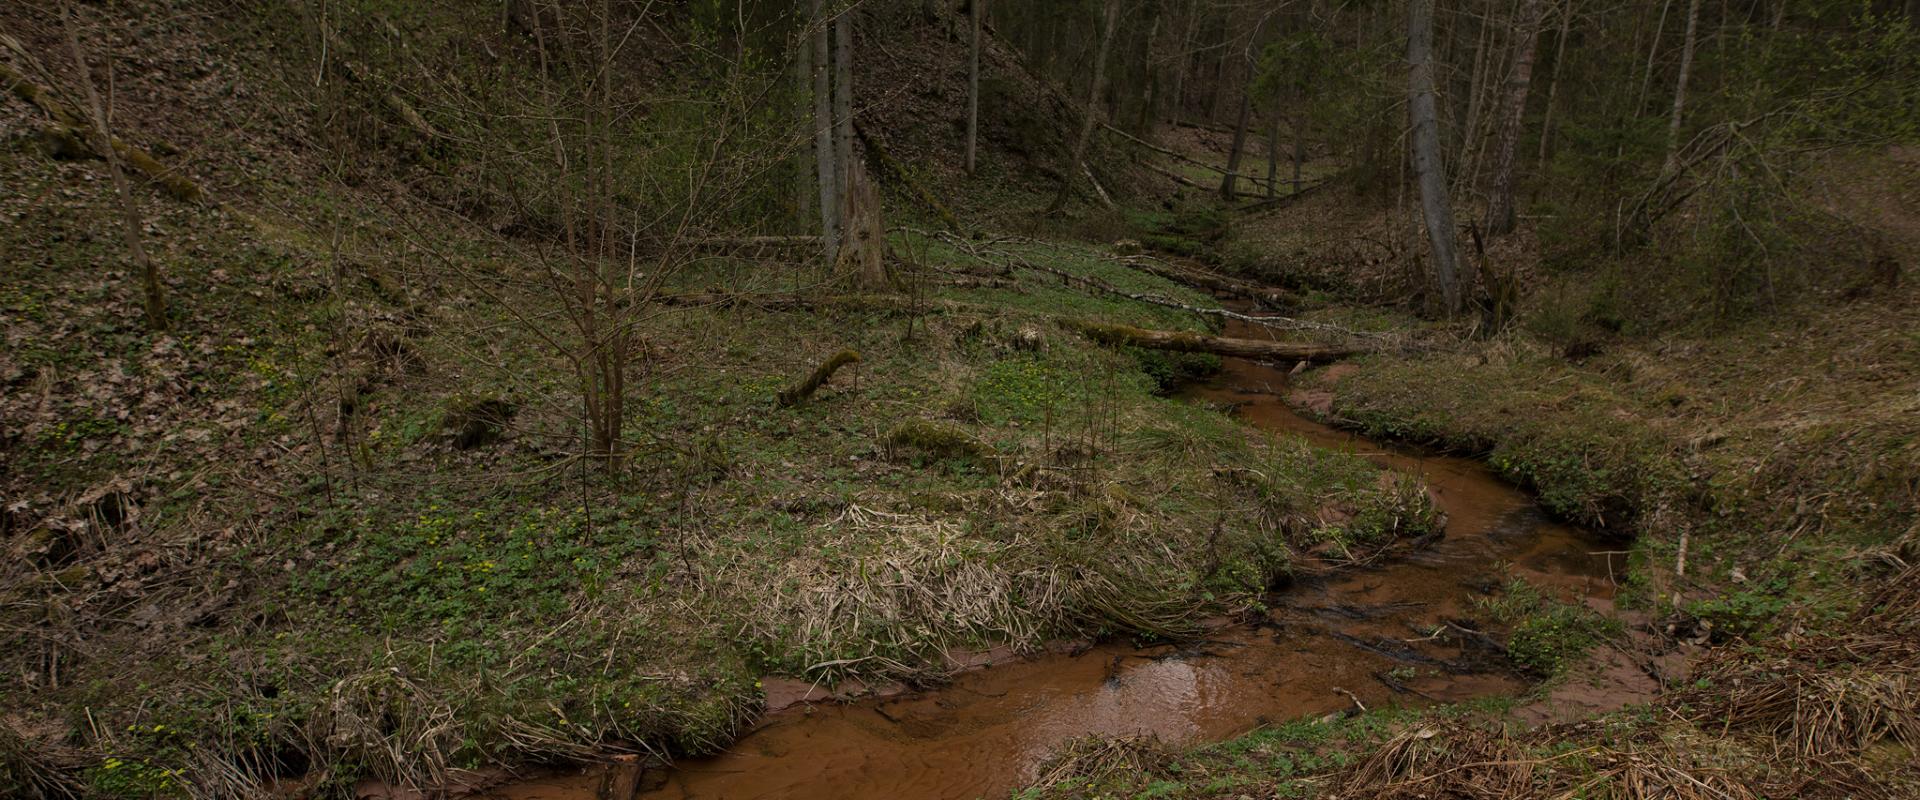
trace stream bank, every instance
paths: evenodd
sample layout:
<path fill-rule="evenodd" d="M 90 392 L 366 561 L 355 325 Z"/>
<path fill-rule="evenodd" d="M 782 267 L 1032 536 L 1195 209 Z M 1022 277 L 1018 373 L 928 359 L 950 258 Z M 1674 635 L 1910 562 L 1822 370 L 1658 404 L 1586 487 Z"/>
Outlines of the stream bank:
<path fill-rule="evenodd" d="M 1288 720 L 1389 705 L 1420 706 L 1521 693 L 1532 681 L 1514 670 L 1483 623 L 1485 603 L 1516 577 L 1561 601 L 1608 608 L 1624 562 L 1608 543 L 1584 529 L 1555 522 L 1528 496 L 1473 460 L 1411 453 L 1312 422 L 1285 405 L 1285 373 L 1254 362 L 1228 358 L 1221 376 L 1185 393 L 1193 401 L 1225 405 L 1254 427 L 1354 453 L 1386 469 L 1420 477 L 1447 521 L 1443 538 L 1393 561 L 1300 576 L 1270 599 L 1268 610 L 1215 628 L 1202 639 L 1182 643 L 1118 641 L 1069 648 L 964 673 L 943 689 L 842 702 L 800 703 L 768 715 L 720 756 L 682 761 L 669 770 L 649 770 L 636 763 L 546 776 L 493 789 L 485 798 L 575 800 L 616 794 L 634 797 L 950 798 L 999 795 L 1033 780 L 1058 746 L 1076 737 L 1151 735 L 1170 744 L 1190 745 L 1219 740 Z"/>

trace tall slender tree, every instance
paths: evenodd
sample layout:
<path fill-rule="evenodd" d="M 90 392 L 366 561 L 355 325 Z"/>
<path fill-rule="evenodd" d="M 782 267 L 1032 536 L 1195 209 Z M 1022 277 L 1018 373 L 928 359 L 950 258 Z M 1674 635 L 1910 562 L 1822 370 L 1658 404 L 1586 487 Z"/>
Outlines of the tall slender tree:
<path fill-rule="evenodd" d="M 1503 104 L 1503 114 L 1494 155 L 1492 195 L 1488 223 L 1489 231 L 1497 236 L 1510 232 L 1515 227 L 1515 215 L 1513 185 L 1517 146 L 1523 130 L 1525 113 L 1537 43 L 1546 11 L 1546 0 L 1522 0 L 1514 24 L 1514 48 L 1513 63 Z"/>
<path fill-rule="evenodd" d="M 972 176 L 976 171 L 980 89 L 980 56 L 985 0 L 969 0 L 971 31 L 969 50 L 968 99 L 965 151 L 965 172 Z"/>
<path fill-rule="evenodd" d="M 842 205 L 834 133 L 829 22 L 824 16 L 825 0 L 812 0 L 813 18 L 811 22 L 813 123 L 814 143 L 824 257 L 830 261 L 837 255 L 842 227 L 840 213 Z"/>
<path fill-rule="evenodd" d="M 1057 214 L 1063 211 L 1072 194 L 1076 182 L 1073 176 L 1085 168 L 1084 163 L 1094 130 L 1099 121 L 1101 101 L 1104 95 L 1108 57 L 1119 21 L 1120 0 L 1104 0 L 1100 37 L 1081 125 L 1073 142 L 1068 161 L 1063 167 L 1059 192 L 1047 210 L 1047 214 Z"/>
<path fill-rule="evenodd" d="M 1432 279 L 1438 294 L 1440 311 L 1449 315 L 1457 313 L 1464 307 L 1464 295 L 1459 278 L 1455 229 L 1439 135 L 1432 50 L 1434 0 L 1408 0 L 1407 53 L 1409 65 L 1409 109 L 1412 125 L 1412 144 L 1423 215 L 1429 238 Z"/>
<path fill-rule="evenodd" d="M 1241 99 L 1226 170 L 1221 182 L 1220 193 L 1225 200 L 1232 201 L 1237 199 L 1237 182 L 1242 160 L 1250 114 L 1250 99 L 1243 93 Z"/>
<path fill-rule="evenodd" d="M 1696 46 L 1697 29 L 1701 0 L 1690 0 L 1688 16 L 1683 40 L 1682 51 L 1669 125 L 1664 171 L 1671 172 L 1675 168 L 1678 156 L 1679 140 L 1691 69 Z"/>

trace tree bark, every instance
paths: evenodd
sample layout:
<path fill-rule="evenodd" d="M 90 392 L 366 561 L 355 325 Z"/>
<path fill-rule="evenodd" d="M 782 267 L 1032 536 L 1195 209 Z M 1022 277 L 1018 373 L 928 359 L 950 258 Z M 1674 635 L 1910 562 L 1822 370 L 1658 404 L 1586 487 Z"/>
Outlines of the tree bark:
<path fill-rule="evenodd" d="M 1063 326 L 1097 342 L 1113 345 L 1127 345 L 1178 352 L 1203 353 L 1260 360 L 1289 361 L 1332 361 L 1367 352 L 1367 348 L 1325 344 L 1217 337 L 1193 332 L 1149 330 L 1123 325 L 1068 319 L 1061 322 Z"/>
<path fill-rule="evenodd" d="M 965 170 L 968 175 L 975 175 L 977 151 L 980 77 L 980 53 L 985 0 L 969 0 L 971 24 L 971 34 L 969 51 L 968 101 L 965 153 Z"/>
<path fill-rule="evenodd" d="M 163 332 L 167 327 L 165 295 L 161 275 L 144 248 L 139 211 L 130 186 L 121 167 L 120 154 L 113 146 L 114 140 L 109 130 L 108 111 L 94 84 L 89 63 L 79 42 L 72 10 L 64 7 L 66 39 L 84 95 L 89 105 L 93 146 L 106 160 L 113 185 L 120 202 L 124 239 L 131 259 L 142 277 L 144 310 L 148 326 L 153 332 Z"/>
<path fill-rule="evenodd" d="M 1515 51 L 1493 167 L 1494 184 L 1488 223 L 1489 232 L 1494 235 L 1503 235 L 1514 230 L 1516 216 L 1513 197 L 1514 167 L 1518 143 L 1524 128 L 1524 118 L 1536 48 L 1546 9 L 1545 0 L 1523 0 L 1515 26 Z"/>
<path fill-rule="evenodd" d="M 1679 137 L 1691 68 L 1696 44 L 1696 33 L 1701 0 L 1691 0 L 1683 43 L 1682 53 L 1669 125 L 1666 159 L 1663 169 L 1671 172 L 1676 165 Z"/>
<path fill-rule="evenodd" d="M 1458 275 L 1456 235 L 1438 129 L 1432 57 L 1432 25 L 1434 0 L 1409 0 L 1408 36 L 1409 86 L 1414 164 L 1420 189 L 1422 209 L 1431 249 L 1432 277 L 1439 295 L 1441 311 L 1449 316 L 1463 308 L 1463 294 Z"/>
<path fill-rule="evenodd" d="M 1074 184 L 1074 175 L 1081 170 L 1095 127 L 1099 120 L 1099 107 L 1105 88 L 1106 65 L 1118 23 L 1120 0 L 1105 0 L 1104 4 L 1101 37 L 1094 61 L 1092 79 L 1081 125 L 1073 144 L 1068 162 L 1062 170 L 1062 180 L 1059 193 L 1047 210 L 1047 214 L 1059 214 L 1071 197 Z"/>
<path fill-rule="evenodd" d="M 1220 191 L 1223 198 L 1229 201 L 1237 200 L 1237 175 L 1244 150 L 1250 111 L 1250 99 L 1243 93 L 1234 131 L 1227 170 L 1223 178 Z"/>
<path fill-rule="evenodd" d="M 831 75 L 831 53 L 828 23 L 823 16 L 824 0 L 812 0 L 813 17 L 810 24 L 818 26 L 812 33 L 812 78 L 814 143 L 824 257 L 830 262 L 837 255 L 842 225 L 839 216 L 841 205 L 836 154 L 833 138 Z"/>

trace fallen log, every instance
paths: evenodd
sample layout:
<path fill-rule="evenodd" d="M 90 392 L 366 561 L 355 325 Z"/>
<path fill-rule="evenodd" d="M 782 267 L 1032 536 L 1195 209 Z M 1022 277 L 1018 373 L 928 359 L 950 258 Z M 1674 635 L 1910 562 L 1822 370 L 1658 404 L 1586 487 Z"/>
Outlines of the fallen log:
<path fill-rule="evenodd" d="M 87 124 L 82 116 L 68 107 L 46 89 L 31 82 L 23 75 L 0 63 L 0 85 L 20 100 L 41 110 L 53 124 L 42 133 L 55 151 L 78 157 L 104 157 L 82 132 Z M 167 167 L 145 151 L 131 145 L 118 137 L 112 137 L 109 144 L 124 163 L 157 184 L 176 199 L 188 202 L 198 202 L 205 197 L 198 184 Z M 3 42 L 10 48 L 18 48 L 10 39 Z"/>
<path fill-rule="evenodd" d="M 1182 268 L 1149 257 L 1131 256 L 1123 259 L 1128 266 L 1134 269 L 1185 285 L 1193 286 L 1257 301 L 1275 309 L 1296 308 L 1302 305 L 1302 299 L 1289 291 L 1191 269 Z"/>
<path fill-rule="evenodd" d="M 806 401 L 842 367 L 860 361 L 860 356 L 856 351 L 850 349 L 839 351 L 820 364 L 807 378 L 778 394 L 777 400 L 779 407 L 790 407 Z"/>
<path fill-rule="evenodd" d="M 1203 353 L 1260 360 L 1325 362 L 1337 360 L 1368 352 L 1371 348 L 1298 342 L 1289 342 L 1221 337 L 1185 331 L 1159 331 L 1114 324 L 1072 319 L 1062 319 L 1063 326 L 1097 342 L 1113 345 L 1126 345 L 1179 352 Z"/>

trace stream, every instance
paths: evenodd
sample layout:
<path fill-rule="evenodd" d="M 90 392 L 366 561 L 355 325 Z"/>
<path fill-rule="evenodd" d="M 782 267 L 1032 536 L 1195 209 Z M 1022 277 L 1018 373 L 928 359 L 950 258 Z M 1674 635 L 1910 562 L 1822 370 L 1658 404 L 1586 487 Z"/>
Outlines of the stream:
<path fill-rule="evenodd" d="M 1222 623 L 1196 642 L 1137 646 L 1126 640 L 1062 647 L 1033 658 L 978 653 L 970 663 L 994 665 L 963 673 L 943 689 L 842 702 L 806 703 L 788 686 L 787 708 L 771 713 L 727 751 L 712 757 L 683 760 L 670 770 L 603 768 L 552 774 L 499 787 L 481 796 L 503 800 L 587 800 L 602 796 L 602 785 L 622 784 L 616 794 L 644 798 L 832 798 L 836 800 L 1001 797 L 1032 779 L 1054 748 L 1070 738 L 1091 734 L 1152 734 L 1175 746 L 1227 739 L 1267 724 L 1352 709 L 1358 704 L 1415 706 L 1524 692 L 1530 681 L 1512 672 L 1494 648 L 1468 635 L 1431 637 L 1442 626 L 1479 617 L 1473 602 L 1517 575 L 1564 600 L 1610 599 L 1622 564 L 1598 535 L 1548 519 L 1530 497 L 1473 460 L 1410 453 L 1311 422 L 1284 403 L 1286 373 L 1251 361 L 1229 359 L 1218 378 L 1183 393 L 1192 400 L 1233 405 L 1237 417 L 1273 433 L 1356 453 L 1383 467 L 1423 477 L 1446 520 L 1445 535 L 1431 545 L 1378 566 L 1299 580 L 1269 598 L 1270 610 L 1256 619 Z M 1227 335 L 1259 335 L 1236 324 Z"/>

